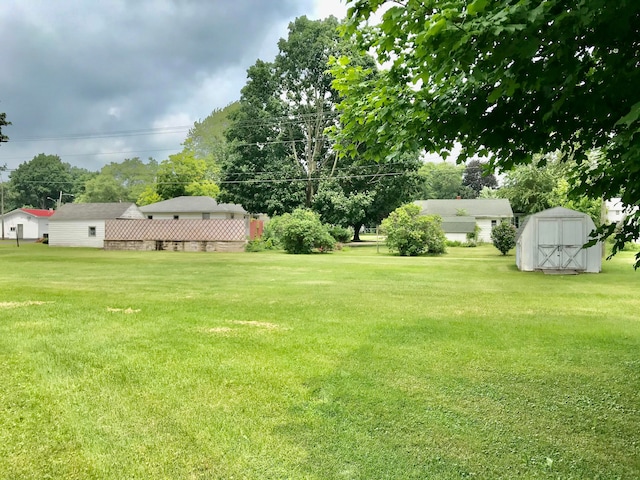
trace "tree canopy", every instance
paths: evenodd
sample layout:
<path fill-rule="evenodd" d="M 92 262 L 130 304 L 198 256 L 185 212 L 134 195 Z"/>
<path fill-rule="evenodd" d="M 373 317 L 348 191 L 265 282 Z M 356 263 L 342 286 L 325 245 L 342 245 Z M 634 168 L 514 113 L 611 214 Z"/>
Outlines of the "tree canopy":
<path fill-rule="evenodd" d="M 337 28 L 339 23 L 334 17 L 316 21 L 301 17 L 290 24 L 288 37 L 279 41 L 279 53 L 273 62 L 258 61 L 248 69 L 248 82 L 243 89 L 239 110 L 231 115 L 232 121 L 225 134 L 232 145 L 232 152 L 222 165 L 222 200 L 242 204 L 249 212 L 279 215 L 300 207 L 311 208 L 320 213 L 323 221 L 345 226 L 353 226 L 357 236 L 360 226 L 367 223 L 377 223 L 396 207 L 411 199 L 417 180 L 415 173 L 420 165 L 416 154 L 401 156 L 392 161 L 336 157 L 331 139 L 326 132 L 329 127 L 339 128 L 335 107 L 340 97 L 332 85 L 333 78 L 328 71 L 330 56 L 348 56 L 355 64 L 374 69 L 374 60 L 365 53 L 359 53 L 351 39 L 341 38 Z"/>
<path fill-rule="evenodd" d="M 2 133 L 2 127 L 6 126 L 11 125 L 11 122 L 7 121 L 6 118 L 6 113 L 2 112 L 0 112 L 0 143 L 9 141 L 9 137 Z"/>
<path fill-rule="evenodd" d="M 62 202 L 70 200 L 78 192 L 73 188 L 79 183 L 74 181 L 74 174 L 83 174 L 88 171 L 81 169 L 76 169 L 72 171 L 72 167 L 68 163 L 64 163 L 57 155 L 47 155 L 43 153 L 36 156 L 31 160 L 21 164 L 10 174 L 10 188 L 12 193 L 13 201 L 17 207 L 30 206 L 43 209 L 56 206 L 56 201 L 62 197 Z"/>
<path fill-rule="evenodd" d="M 337 135 L 341 154 L 361 152 L 362 148 L 379 157 L 418 147 L 445 155 L 458 143 L 461 148 L 460 161 L 476 154 L 490 154 L 490 164 L 502 171 L 532 160 L 532 154 L 561 151 L 576 164 L 572 192 L 607 198 L 620 196 L 627 207 L 640 204 L 640 92 L 640 4 L 635 0 L 591 0 L 583 3 L 572 0 L 398 0 L 382 14 L 381 23 L 362 28 L 386 0 L 350 0 L 345 34 L 355 37 L 364 51 L 373 51 L 388 68 L 376 76 L 343 58 L 335 62 L 332 71 L 336 77 L 335 88 L 344 96 L 340 108 L 344 127 Z M 630 235 L 639 238 L 640 213 L 634 214 L 618 235 L 614 253 Z M 587 157 L 589 151 L 601 152 L 599 156 Z M 612 230 L 600 230 L 606 236 Z"/>

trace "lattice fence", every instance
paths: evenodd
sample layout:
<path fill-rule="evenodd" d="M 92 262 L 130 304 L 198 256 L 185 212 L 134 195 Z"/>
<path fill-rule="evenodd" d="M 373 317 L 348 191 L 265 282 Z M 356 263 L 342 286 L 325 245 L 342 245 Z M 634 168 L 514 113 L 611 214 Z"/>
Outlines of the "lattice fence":
<path fill-rule="evenodd" d="M 126 219 L 118 219 L 105 221 L 105 240 L 136 241 L 154 240 L 171 241 L 244 241 L 248 234 L 246 222 L 242 219 L 222 219 L 192 220 L 186 219 L 180 220 Z"/>

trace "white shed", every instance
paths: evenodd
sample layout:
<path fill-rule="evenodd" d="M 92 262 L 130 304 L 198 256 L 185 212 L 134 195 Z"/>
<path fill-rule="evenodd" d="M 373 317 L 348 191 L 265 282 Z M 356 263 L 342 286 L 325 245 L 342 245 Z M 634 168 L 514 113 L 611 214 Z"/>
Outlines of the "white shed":
<path fill-rule="evenodd" d="M 561 207 L 556 207 L 528 216 L 519 229 L 516 245 L 516 266 L 523 271 L 545 270 L 560 271 L 575 271 L 596 273 L 601 271 L 602 255 L 602 244 L 600 243 L 588 248 L 582 248 L 589 240 L 589 233 L 595 229 L 595 225 L 589 215 Z"/>
<path fill-rule="evenodd" d="M 5 214 L 2 218 L 2 232 L 5 238 L 14 239 L 18 237 L 22 239 L 37 239 L 46 237 L 48 233 L 49 218 L 54 214 L 54 210 L 20 208 Z"/>
<path fill-rule="evenodd" d="M 69 203 L 61 206 L 49 220 L 49 246 L 76 247 L 90 247 L 103 248 L 105 235 L 105 221 L 111 219 L 145 219 L 144 215 L 134 203 Z"/>

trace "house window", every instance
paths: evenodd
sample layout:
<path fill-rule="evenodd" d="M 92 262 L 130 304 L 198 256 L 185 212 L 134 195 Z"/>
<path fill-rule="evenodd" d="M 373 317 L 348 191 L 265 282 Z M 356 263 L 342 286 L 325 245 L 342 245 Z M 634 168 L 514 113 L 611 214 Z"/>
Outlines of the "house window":
<path fill-rule="evenodd" d="M 202 218 L 203 220 L 207 220 L 210 219 L 210 213 L 202 213 Z"/>
<path fill-rule="evenodd" d="M 497 226 L 497 220 L 491 220 L 491 227 L 493 228 Z"/>
<path fill-rule="evenodd" d="M 174 220 L 178 220 L 179 219 L 179 215 L 174 215 L 173 218 Z"/>
<path fill-rule="evenodd" d="M 17 227 L 14 226 L 10 227 L 10 231 L 13 232 L 17 231 L 16 230 L 16 228 Z"/>
<path fill-rule="evenodd" d="M 91 237 L 96 237 L 96 227 L 94 226 L 89 226 L 88 229 L 88 236 Z"/>
<path fill-rule="evenodd" d="M 230 214 L 230 219 L 234 219 L 234 214 L 232 214 L 234 213 Z"/>
<path fill-rule="evenodd" d="M 147 215 L 147 219 L 153 219 L 153 215 Z"/>

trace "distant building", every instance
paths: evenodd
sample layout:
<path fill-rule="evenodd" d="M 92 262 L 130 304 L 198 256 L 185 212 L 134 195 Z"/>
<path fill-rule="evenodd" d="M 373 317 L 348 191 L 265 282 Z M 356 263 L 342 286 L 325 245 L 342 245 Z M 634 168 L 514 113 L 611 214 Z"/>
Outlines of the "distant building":
<path fill-rule="evenodd" d="M 139 207 L 148 219 L 247 219 L 252 216 L 240 205 L 219 203 L 211 197 L 205 196 L 182 196 Z"/>
<path fill-rule="evenodd" d="M 18 238 L 25 239 L 38 239 L 48 237 L 49 222 L 49 218 L 54 214 L 54 210 L 38 209 L 20 208 L 4 214 L 2 221 L 4 222 L 4 238 L 14 239 Z"/>
<path fill-rule="evenodd" d="M 88 247 L 103 248 L 105 236 L 105 221 L 112 219 L 145 219 L 144 215 L 134 203 L 69 203 L 63 205 L 50 217 L 49 230 L 49 246 L 76 247 Z"/>
<path fill-rule="evenodd" d="M 455 199 L 451 200 L 433 199 L 415 201 L 414 203 L 421 207 L 421 215 L 439 215 L 443 221 L 442 227 L 448 240 L 465 242 L 468 234 L 474 232 L 476 225 L 480 228 L 478 240 L 491 243 L 491 229 L 502 221 L 513 221 L 513 212 L 509 200 L 505 199 Z"/>

